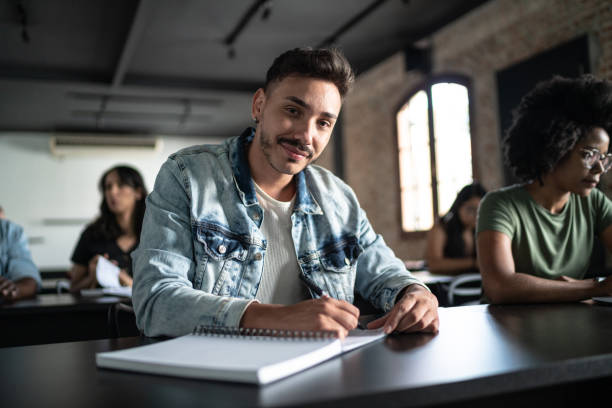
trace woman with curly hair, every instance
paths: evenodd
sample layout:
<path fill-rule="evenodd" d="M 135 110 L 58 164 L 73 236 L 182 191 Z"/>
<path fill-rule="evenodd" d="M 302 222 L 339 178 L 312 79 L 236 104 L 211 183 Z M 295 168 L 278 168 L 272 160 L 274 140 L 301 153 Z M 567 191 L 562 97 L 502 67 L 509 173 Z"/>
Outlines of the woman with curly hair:
<path fill-rule="evenodd" d="M 612 295 L 612 277 L 600 282 L 583 278 L 589 267 L 590 257 L 596 235 L 608 250 L 612 250 L 612 203 L 603 193 L 595 188 L 602 174 L 612 168 L 612 155 L 608 154 L 612 124 L 612 83 L 587 75 L 577 79 L 557 78 L 539 84 L 524 97 L 514 113 L 514 121 L 504 139 L 506 161 L 523 183 L 501 189 L 486 195 L 480 206 L 477 225 L 477 248 L 485 295 L 492 303 L 547 302 L 576 301 L 593 297 Z"/>
<path fill-rule="evenodd" d="M 441 273 L 451 275 L 469 272 L 477 272 L 475 236 L 476 216 L 479 204 L 486 191 L 479 183 L 475 182 L 463 187 L 459 192 L 449 210 L 429 232 L 427 238 L 425 257 L 429 271 L 433 273 Z"/>
<path fill-rule="evenodd" d="M 96 269 L 99 258 L 105 257 L 120 267 L 119 277 L 120 283 L 124 286 L 132 286 L 132 277 L 130 253 L 138 246 L 143 221 L 147 191 L 142 177 L 138 171 L 129 166 L 117 166 L 108 170 L 102 175 L 98 186 L 103 195 L 100 207 L 101 215 L 83 231 L 72 256 L 73 265 L 68 274 L 71 280 L 71 292 L 86 288 L 95 288 L 98 284 L 96 277 Z"/>

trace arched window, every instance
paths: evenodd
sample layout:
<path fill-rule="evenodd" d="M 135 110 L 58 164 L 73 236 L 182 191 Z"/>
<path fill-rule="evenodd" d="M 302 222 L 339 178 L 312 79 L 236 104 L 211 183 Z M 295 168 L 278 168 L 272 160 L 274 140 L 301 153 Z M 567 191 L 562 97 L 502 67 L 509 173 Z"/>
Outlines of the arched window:
<path fill-rule="evenodd" d="M 428 230 L 432 227 L 436 218 L 446 213 L 461 188 L 473 181 L 472 152 L 470 126 L 469 94 L 466 80 L 462 78 L 440 77 L 427 83 L 412 94 L 397 113 L 402 225 L 402 230 L 407 232 Z"/>

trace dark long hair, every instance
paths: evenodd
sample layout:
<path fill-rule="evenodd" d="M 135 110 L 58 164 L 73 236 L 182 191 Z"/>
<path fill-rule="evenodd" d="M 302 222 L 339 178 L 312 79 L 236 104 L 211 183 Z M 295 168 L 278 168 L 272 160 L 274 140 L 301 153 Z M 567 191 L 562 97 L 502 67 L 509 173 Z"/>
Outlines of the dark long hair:
<path fill-rule="evenodd" d="M 486 194 L 486 191 L 479 183 L 475 182 L 465 186 L 459 191 L 449 211 L 441 218 L 441 224 L 446 232 L 447 238 L 444 250 L 445 256 L 452 257 L 464 257 L 470 255 L 465 253 L 465 244 L 462 236 L 465 226 L 461 220 L 459 214 L 459 210 L 463 204 L 472 198 L 476 197 L 481 198 Z"/>
<path fill-rule="evenodd" d="M 118 224 L 115 214 L 111 212 L 104 196 L 105 180 L 108 175 L 113 172 L 117 173 L 119 180 L 122 185 L 127 185 L 136 190 L 141 192 L 141 198 L 136 201 L 132 217 L 132 225 L 138 241 L 139 240 L 142 226 L 145 209 L 145 200 L 148 193 L 141 175 L 136 169 L 121 164 L 106 171 L 99 180 L 98 187 L 102 195 L 102 200 L 100 206 L 100 215 L 91 225 L 93 234 L 101 239 L 114 240 L 125 233 Z"/>

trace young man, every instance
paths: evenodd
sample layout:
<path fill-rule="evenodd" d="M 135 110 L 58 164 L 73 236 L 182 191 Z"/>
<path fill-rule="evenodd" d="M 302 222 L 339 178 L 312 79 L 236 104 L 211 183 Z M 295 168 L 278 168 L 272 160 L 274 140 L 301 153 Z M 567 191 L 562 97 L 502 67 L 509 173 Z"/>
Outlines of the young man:
<path fill-rule="evenodd" d="M 384 327 L 385 331 L 415 331 L 436 332 L 438 328 L 437 299 L 405 269 L 403 264 L 373 231 L 352 190 L 328 171 L 309 164 L 319 156 L 328 143 L 344 97 L 354 78 L 347 60 L 336 50 L 294 49 L 279 56 L 268 71 L 266 83 L 253 97 L 251 114 L 256 126 L 218 146 L 195 146 L 171 155 L 158 174 L 154 190 L 148 198 L 140 245 L 133 254 L 134 268 L 133 300 L 138 326 L 149 336 L 168 335 L 175 336 L 191 332 L 196 325 L 205 325 L 298 330 L 330 330 L 342 337 L 358 324 L 359 310 L 352 304 L 355 291 L 374 306 L 389 313 L 370 324 L 370 328 Z"/>
<path fill-rule="evenodd" d="M 0 303 L 5 302 L 9 302 L 34 296 L 41 284 L 41 280 L 39 272 L 37 268 L 33 263 L 27 243 L 27 239 L 23 231 L 22 227 L 2 217 L 0 220 Z"/>

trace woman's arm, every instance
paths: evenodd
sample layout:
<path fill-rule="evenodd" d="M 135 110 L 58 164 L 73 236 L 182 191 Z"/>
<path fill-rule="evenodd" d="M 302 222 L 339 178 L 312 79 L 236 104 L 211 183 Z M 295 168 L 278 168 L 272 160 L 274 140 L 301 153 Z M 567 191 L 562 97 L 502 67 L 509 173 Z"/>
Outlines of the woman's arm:
<path fill-rule="evenodd" d="M 484 293 L 492 303 L 566 302 L 583 300 L 595 296 L 605 296 L 612 295 L 612 280 L 608 279 L 599 283 L 593 280 L 552 280 L 538 277 L 515 271 L 515 266 L 511 248 L 511 239 L 503 233 L 486 229 L 478 234 L 477 243 L 477 249 L 483 283 Z M 609 232 L 610 243 L 612 243 L 612 226 Z"/>
<path fill-rule="evenodd" d="M 478 268 L 477 263 L 475 258 L 468 257 L 462 258 L 448 258 L 443 255 L 444 247 L 446 243 L 447 235 L 443 227 L 437 224 L 428 232 L 425 256 L 427 263 L 428 270 L 433 273 L 451 274 L 449 275 L 459 274 L 467 270 Z"/>
<path fill-rule="evenodd" d="M 87 266 L 78 264 L 73 264 L 72 268 L 68 271 L 68 275 L 71 281 L 71 285 L 70 292 L 77 292 L 82 289 L 89 289 L 97 287 L 96 270 L 97 262 L 100 255 L 95 255 L 89 262 Z"/>
<path fill-rule="evenodd" d="M 118 278 L 120 282 L 121 286 L 127 286 L 132 287 L 133 283 L 133 279 L 132 278 L 127 272 L 125 269 L 120 269 Z"/>

